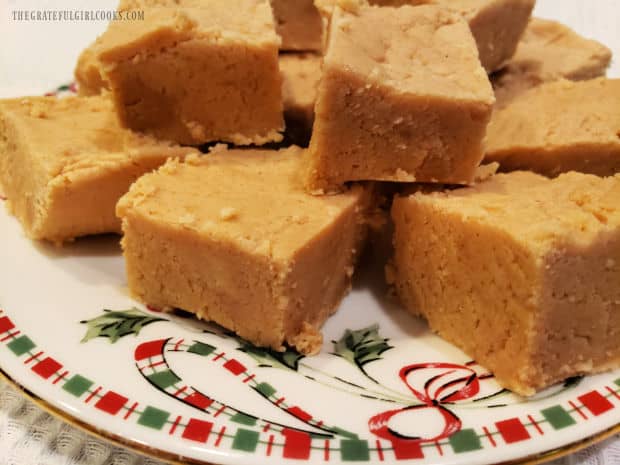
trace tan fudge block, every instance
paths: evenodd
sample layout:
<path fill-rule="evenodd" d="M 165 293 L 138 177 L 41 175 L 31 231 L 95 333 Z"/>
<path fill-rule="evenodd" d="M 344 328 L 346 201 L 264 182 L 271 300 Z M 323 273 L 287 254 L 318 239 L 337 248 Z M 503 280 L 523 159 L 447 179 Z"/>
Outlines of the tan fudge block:
<path fill-rule="evenodd" d="M 276 30 L 281 39 L 280 49 L 287 51 L 307 51 L 322 52 L 324 47 L 324 35 L 325 23 L 319 11 L 312 0 L 293 1 L 287 0 L 271 0 Z M 101 64 L 98 58 L 98 45 L 101 39 L 98 39 L 81 53 L 76 66 L 75 75 L 80 95 L 95 95 L 110 87 L 102 75 Z M 193 0 L 121 0 L 118 11 L 158 7 L 180 7 L 205 8 L 205 2 Z M 292 58 L 286 61 L 292 66 L 296 59 Z M 313 61 L 309 58 L 305 62 Z"/>
<path fill-rule="evenodd" d="M 522 395 L 530 395 L 554 383 L 575 375 L 598 372 L 620 366 L 620 176 L 605 178 L 571 172 L 552 180 L 531 173 L 516 172 L 496 176 L 474 187 L 431 194 L 418 194 L 395 198 L 392 213 L 395 224 L 395 245 L 394 268 L 389 274 L 403 303 L 412 313 L 426 317 L 431 328 L 494 373 L 500 384 Z"/>
<path fill-rule="evenodd" d="M 78 85 L 78 96 L 92 96 L 100 94 L 105 89 L 109 89 L 109 85 L 102 74 L 101 64 L 98 58 L 98 48 L 99 39 L 82 51 L 78 59 L 74 73 L 75 79 Z"/>
<path fill-rule="evenodd" d="M 109 82 L 121 122 L 129 128 L 150 133 L 158 137 L 191 145 L 220 140 L 242 145 L 280 141 L 283 124 L 280 76 L 278 66 L 278 40 L 268 0 L 217 0 L 208 3 L 208 8 L 173 8 L 161 7 L 145 8 L 145 21 L 118 21 L 112 23 L 100 39 L 98 57 L 102 64 L 104 78 Z"/>
<path fill-rule="evenodd" d="M 604 76 L 611 59 L 611 50 L 599 42 L 582 37 L 567 27 L 554 21 L 532 18 L 523 36 L 515 54 L 506 67 L 491 77 L 498 108 L 504 107 L 524 92 L 545 82 L 556 81 L 563 78 L 573 81 L 580 81 Z"/>
<path fill-rule="evenodd" d="M 312 51 L 319 52 L 323 50 L 323 46 L 324 24 L 321 16 L 315 5 L 313 0 L 270 0 L 276 24 L 276 30 L 282 41 L 280 49 L 286 51 Z"/>
<path fill-rule="evenodd" d="M 314 118 L 314 108 L 318 86 L 321 76 L 322 57 L 319 55 L 306 53 L 302 54 L 291 54 L 281 54 L 279 61 L 280 70 L 283 82 L 282 87 L 284 114 L 287 132 L 294 135 L 295 140 L 303 141 L 307 144 L 311 135 Z"/>
<path fill-rule="evenodd" d="M 514 54 L 523 33 L 526 28 L 535 4 L 535 0 L 438 0 L 439 4 L 452 8 L 464 15 L 468 22 L 478 47 L 480 60 L 484 68 L 490 73 L 502 67 Z"/>
<path fill-rule="evenodd" d="M 610 49 L 597 41 L 584 38 L 560 23 L 536 18 L 532 18 L 523 36 L 515 54 L 506 67 L 494 75 L 491 80 L 495 91 L 498 107 L 504 106 L 527 90 L 543 83 L 563 78 L 571 80 L 586 80 L 604 76 L 612 56 Z"/>
<path fill-rule="evenodd" d="M 495 113 L 488 128 L 486 161 L 499 163 L 502 171 L 529 170 L 549 176 L 572 170 L 599 175 L 612 175 L 620 171 L 620 80 L 610 80 L 600 78 L 590 81 L 557 81 L 534 88 Z"/>
<path fill-rule="evenodd" d="M 120 231 L 120 222 L 115 215 L 115 204 L 139 176 L 161 165 L 170 156 L 179 157 L 195 150 L 170 145 L 133 134 L 119 126 L 111 102 L 107 99 L 99 97 L 57 99 L 53 97 L 30 97 L 0 101 L 0 181 L 4 186 L 9 211 L 17 217 L 30 238 L 61 242 L 85 235 Z"/>
<path fill-rule="evenodd" d="M 463 15 L 468 22 L 477 44 L 482 65 L 489 72 L 497 70 L 513 56 L 520 38 L 527 25 L 536 0 L 370 0 L 371 4 L 391 6 L 433 4 L 449 8 Z"/>
<path fill-rule="evenodd" d="M 479 62 L 475 43 L 466 23 L 459 15 L 435 6 L 404 7 L 398 8 L 360 6 L 354 13 L 336 7 L 332 20 L 329 45 L 324 59 L 322 79 L 319 85 L 306 179 L 307 188 L 311 191 L 334 191 L 345 182 L 355 180 L 418 181 L 456 183 L 469 183 L 483 154 L 482 143 L 494 101 L 492 90 L 486 74 Z"/>
<path fill-rule="evenodd" d="M 78 84 L 78 94 L 81 96 L 99 95 L 103 89 L 109 89 L 109 84 L 105 78 L 101 67 L 101 63 L 98 56 L 101 37 L 98 37 L 90 46 L 83 50 L 78 59 L 74 73 L 76 81 Z M 120 0 L 117 11 L 122 12 L 130 10 L 139 10 L 156 7 L 168 7 L 173 8 L 184 7 L 199 8 L 204 7 L 205 3 L 200 0 Z"/>
<path fill-rule="evenodd" d="M 294 147 L 282 151 L 235 150 L 212 153 L 199 159 L 193 158 L 184 164 L 171 161 L 155 173 L 141 177 L 118 205 L 117 212 L 123 219 L 123 245 L 130 291 L 142 301 L 161 308 L 178 307 L 194 313 L 200 318 L 216 322 L 255 344 L 281 350 L 288 344 L 303 353 L 314 353 L 321 349 L 322 338 L 319 329 L 329 315 L 334 312 L 349 288 L 353 267 L 365 233 L 365 210 L 369 195 L 359 185 L 338 196 L 314 197 L 303 192 L 298 179 L 301 149 Z"/>

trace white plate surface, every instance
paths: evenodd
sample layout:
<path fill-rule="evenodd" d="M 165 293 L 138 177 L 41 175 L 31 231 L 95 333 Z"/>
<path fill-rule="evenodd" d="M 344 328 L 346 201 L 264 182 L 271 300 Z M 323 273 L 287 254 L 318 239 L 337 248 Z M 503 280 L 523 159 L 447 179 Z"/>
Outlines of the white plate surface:
<path fill-rule="evenodd" d="M 553 388 L 528 401 L 502 391 L 488 374 L 458 350 L 430 333 L 427 327 L 386 300 L 381 274 L 370 271 L 363 272 L 351 294 L 325 328 L 325 346 L 319 357 L 301 358 L 290 352 L 280 356 L 253 349 L 221 330 L 181 317 L 151 312 L 128 297 L 122 259 L 116 236 L 85 239 L 61 249 L 27 240 L 16 221 L 0 208 L 0 368 L 13 379 L 56 408 L 97 430 L 132 443 L 204 462 L 240 464 L 273 463 L 290 460 L 318 463 L 362 462 L 467 464 L 490 463 L 523 458 L 566 446 L 602 432 L 620 423 L 620 371 L 587 378 Z M 13 21 L 12 10 L 47 7 L 51 1 L 11 0 L 0 5 L 0 97 L 42 93 L 70 80 L 77 53 L 105 28 L 104 22 L 46 23 Z M 599 39 L 618 52 L 618 18 L 616 0 L 578 1 L 540 0 L 536 13 L 568 23 L 583 34 Z M 69 0 L 61 2 L 68 9 L 92 8 L 93 2 Z M 115 2 L 100 1 L 97 8 L 113 8 Z M 609 75 L 618 75 L 616 63 Z"/>

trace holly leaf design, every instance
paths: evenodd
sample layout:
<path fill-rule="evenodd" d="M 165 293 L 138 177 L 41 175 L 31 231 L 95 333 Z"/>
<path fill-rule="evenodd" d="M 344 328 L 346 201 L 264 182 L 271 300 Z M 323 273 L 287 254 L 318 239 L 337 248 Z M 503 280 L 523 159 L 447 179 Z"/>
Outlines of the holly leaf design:
<path fill-rule="evenodd" d="M 257 362 L 260 367 L 270 367 L 282 369 L 298 370 L 299 361 L 304 358 L 304 355 L 289 349 L 283 352 L 279 352 L 264 348 L 256 347 L 243 340 L 238 339 L 241 345 L 242 346 L 237 349 L 247 354 L 253 358 Z"/>
<path fill-rule="evenodd" d="M 162 321 L 167 321 L 166 319 L 152 316 L 134 307 L 128 310 L 120 311 L 113 311 L 105 308 L 103 314 L 92 319 L 81 321 L 82 324 L 86 324 L 88 328 L 86 333 L 81 342 L 87 342 L 92 339 L 99 337 L 109 338 L 111 343 L 114 343 L 124 336 L 131 334 L 138 335 L 144 327 L 155 322 Z"/>
<path fill-rule="evenodd" d="M 377 324 L 358 330 L 346 330 L 338 341 L 332 341 L 334 345 L 334 350 L 333 354 L 343 358 L 356 366 L 368 377 L 371 377 L 364 371 L 364 365 L 381 359 L 381 354 L 394 347 L 388 344 L 389 339 L 379 336 L 379 326 Z"/>

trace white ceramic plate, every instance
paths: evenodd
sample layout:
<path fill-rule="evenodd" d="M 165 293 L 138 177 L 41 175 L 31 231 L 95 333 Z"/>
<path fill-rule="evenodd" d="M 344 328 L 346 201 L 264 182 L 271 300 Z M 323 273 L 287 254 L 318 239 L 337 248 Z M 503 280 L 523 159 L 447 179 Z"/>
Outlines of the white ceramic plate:
<path fill-rule="evenodd" d="M 528 401 L 501 390 L 490 375 L 457 349 L 430 333 L 426 326 L 383 298 L 385 292 L 379 272 L 367 266 L 339 312 L 326 324 L 324 350 L 318 357 L 303 357 L 291 352 L 276 354 L 251 347 L 219 329 L 185 317 L 151 312 L 127 296 L 122 258 L 116 235 L 82 240 L 62 248 L 32 242 L 25 238 L 17 221 L 0 208 L 1 262 L 0 366 L 7 375 L 52 406 L 92 428 L 136 446 L 201 461 L 226 464 L 279 463 L 286 457 L 314 463 L 359 461 L 458 464 L 491 463 L 527 457 L 566 446 L 605 431 L 620 423 L 620 371 L 573 381 L 550 390 Z"/>
<path fill-rule="evenodd" d="M 229 464 L 272 463 L 297 460 L 309 463 L 376 462 L 398 463 L 481 464 L 525 459 L 568 447 L 616 428 L 620 421 L 620 371 L 571 381 L 526 401 L 500 389 L 491 376 L 456 349 L 430 333 L 427 327 L 385 299 L 380 270 L 361 272 L 354 290 L 324 329 L 326 343 L 319 357 L 303 358 L 293 353 L 275 354 L 250 347 L 220 330 L 185 317 L 151 312 L 128 297 L 118 238 L 111 236 L 80 240 L 62 249 L 26 240 L 17 222 L 0 209 L 0 366 L 5 374 L 58 411 L 88 427 L 144 451 L 205 462 Z M 70 75 L 75 56 L 105 24 L 32 24 L 7 20 L 11 11 L 1 11 L 0 41 L 14 46 L 0 50 L 0 96 L 35 94 L 55 87 Z M 615 0 L 597 2 L 540 0 L 538 14 L 563 20 L 583 34 L 599 38 L 617 51 L 618 29 Z M 43 7 L 51 2 L 20 1 L 20 8 Z M 85 4 L 77 0 L 66 2 L 73 9 Z M 17 2 L 9 0 L 2 7 L 17 8 Z M 114 7 L 109 0 L 98 6 Z"/>

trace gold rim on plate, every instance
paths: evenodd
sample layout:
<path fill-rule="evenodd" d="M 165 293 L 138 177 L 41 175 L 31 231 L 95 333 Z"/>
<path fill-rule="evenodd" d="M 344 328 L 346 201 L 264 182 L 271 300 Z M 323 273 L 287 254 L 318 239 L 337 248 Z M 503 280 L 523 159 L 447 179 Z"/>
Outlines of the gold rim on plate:
<path fill-rule="evenodd" d="M 0 378 L 19 392 L 27 399 L 55 417 L 90 435 L 119 447 L 127 449 L 135 453 L 157 460 L 166 462 L 172 465 L 184 465 L 188 464 L 199 465 L 213 465 L 213 463 L 181 457 L 166 451 L 145 445 L 99 429 L 70 415 L 41 398 L 14 380 L 0 367 Z M 512 461 L 503 462 L 495 465 L 538 465 L 553 460 L 561 458 L 589 447 L 620 433 L 620 423 L 599 433 L 562 447 Z"/>

